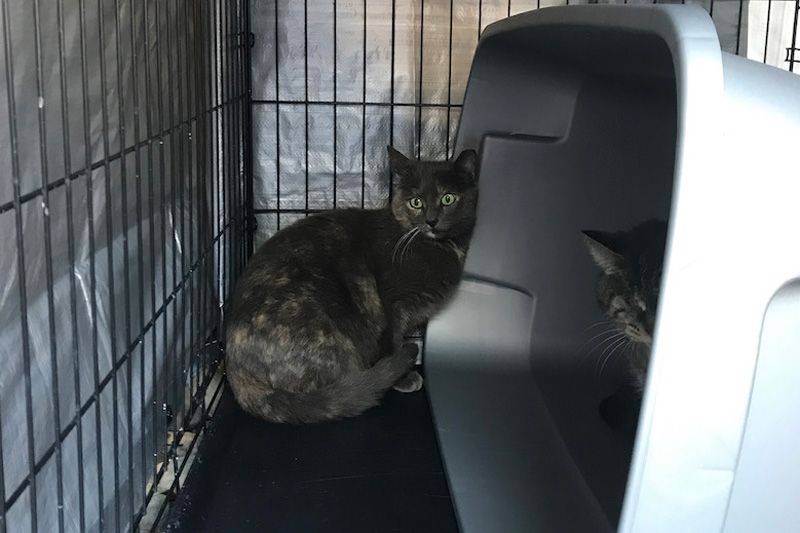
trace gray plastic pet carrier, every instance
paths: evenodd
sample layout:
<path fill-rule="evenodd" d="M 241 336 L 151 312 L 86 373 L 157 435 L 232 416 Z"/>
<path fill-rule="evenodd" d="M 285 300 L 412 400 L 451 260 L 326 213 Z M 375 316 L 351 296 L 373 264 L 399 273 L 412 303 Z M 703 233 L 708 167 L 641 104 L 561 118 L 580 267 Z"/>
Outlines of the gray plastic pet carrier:
<path fill-rule="evenodd" d="M 482 154 L 479 222 L 466 263 L 466 277 L 454 302 L 428 328 L 426 347 L 428 391 L 460 524 L 464 532 L 608 531 L 621 511 L 620 531 L 785 531 L 799 523 L 800 457 L 796 454 L 800 397 L 800 217 L 796 151 L 800 132 L 800 80 L 791 74 L 721 52 L 715 28 L 704 10 L 682 6 L 593 6 L 540 10 L 498 22 L 485 30 L 472 66 L 456 148 L 480 146 Z M 624 378 L 621 372 L 598 373 L 581 355 L 587 327 L 602 318 L 593 297 L 597 272 L 582 242 L 580 229 L 622 230 L 653 217 L 669 220 L 669 236 L 652 359 L 629 473 L 630 441 L 610 430 L 598 416 L 597 405 Z"/>

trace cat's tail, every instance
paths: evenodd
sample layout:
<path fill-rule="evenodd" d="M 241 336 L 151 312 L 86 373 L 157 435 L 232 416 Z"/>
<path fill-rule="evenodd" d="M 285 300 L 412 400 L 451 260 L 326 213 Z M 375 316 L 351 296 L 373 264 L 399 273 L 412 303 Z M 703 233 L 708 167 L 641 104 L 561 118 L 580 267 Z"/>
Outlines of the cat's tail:
<path fill-rule="evenodd" d="M 309 423 L 320 422 L 355 416 L 378 404 L 386 391 L 409 371 L 416 358 L 417 348 L 415 344 L 406 344 L 395 354 L 381 359 L 371 367 L 357 372 L 351 372 L 334 382 L 309 392 L 294 392 L 282 390 L 271 390 L 256 402 L 249 402 L 245 408 L 253 414 L 271 421 L 289 423 Z"/>

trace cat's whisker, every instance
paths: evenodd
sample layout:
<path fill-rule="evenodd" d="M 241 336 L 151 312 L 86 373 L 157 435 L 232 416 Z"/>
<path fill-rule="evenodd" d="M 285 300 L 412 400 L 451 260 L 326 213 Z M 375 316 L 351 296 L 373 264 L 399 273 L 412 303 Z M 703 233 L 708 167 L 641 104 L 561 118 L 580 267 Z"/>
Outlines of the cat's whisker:
<path fill-rule="evenodd" d="M 615 328 L 611 328 L 594 336 L 586 341 L 577 349 L 575 353 L 580 354 L 580 363 L 583 365 L 595 350 L 611 339 L 619 336 L 619 331 Z M 607 336 L 589 348 L 588 350 L 587 348 L 592 341 L 603 336 Z"/>
<path fill-rule="evenodd" d="M 399 245 L 407 239 L 414 233 L 417 228 L 418 227 L 412 227 L 399 238 L 397 244 Z"/>
<path fill-rule="evenodd" d="M 618 332 L 604 339 L 592 347 L 588 354 L 589 355 L 596 353 L 597 350 L 603 350 L 609 346 L 613 344 L 620 339 L 624 337 L 624 333 Z"/>
<path fill-rule="evenodd" d="M 394 246 L 392 256 L 392 263 L 395 263 L 396 258 L 399 250 L 403 243 L 410 235 L 414 231 L 414 227 L 412 229 L 402 235 L 397 241 Z"/>
<path fill-rule="evenodd" d="M 607 364 L 611 357 L 619 346 L 621 343 L 617 343 L 611 351 L 609 351 L 607 355 L 603 359 L 598 360 L 599 364 L 599 368 L 600 369 L 596 368 L 597 373 L 595 378 L 600 379 Z"/>
<path fill-rule="evenodd" d="M 606 349 L 608 353 L 604 352 L 605 356 L 601 356 L 598 360 L 599 365 L 599 369 L 597 372 L 597 378 L 600 378 L 607 364 L 620 347 L 623 346 L 628 339 L 624 338 L 625 339 L 620 339 Z"/>
<path fill-rule="evenodd" d="M 593 336 L 587 340 L 583 342 L 581 346 L 577 349 L 579 353 L 590 343 L 594 340 L 602 336 L 607 334 L 614 333 L 614 334 L 619 332 L 616 327 L 611 327 Z"/>
<path fill-rule="evenodd" d="M 606 319 L 607 320 L 603 320 L 595 322 L 596 323 L 591 324 L 582 330 L 582 333 L 586 333 L 590 330 L 602 325 L 612 325 L 612 323 L 610 320 Z"/>
<path fill-rule="evenodd" d="M 622 338 L 618 338 L 614 341 L 607 345 L 607 346 L 598 359 L 595 365 L 595 369 L 597 377 L 600 377 L 602 370 L 598 373 L 598 368 L 604 360 L 606 353 L 613 353 L 614 350 L 628 339 L 623 336 Z"/>
<path fill-rule="evenodd" d="M 600 368 L 598 378 L 601 377 L 605 367 L 615 353 L 625 354 L 627 349 L 629 348 L 632 342 L 627 336 L 624 340 L 625 342 L 616 345 L 615 348 L 610 351 Z M 622 352 L 618 352 L 621 345 L 622 347 Z"/>
<path fill-rule="evenodd" d="M 624 334 L 618 332 L 611 336 L 602 340 L 601 342 L 591 348 L 584 357 L 583 361 L 585 362 L 588 361 L 589 357 L 598 350 L 604 350 L 599 357 L 595 359 L 595 371 L 596 373 L 599 362 L 605 352 L 605 350 L 617 343 L 620 339 L 624 338 Z"/>
<path fill-rule="evenodd" d="M 631 340 L 631 342 L 626 343 L 623 348 L 622 355 L 627 358 L 631 358 L 632 352 L 631 348 L 634 344 Z"/>
<path fill-rule="evenodd" d="M 419 231 L 416 227 L 408 232 L 408 236 L 404 240 L 399 250 L 399 263 L 401 264 L 403 263 L 405 254 L 407 249 L 411 242 Z"/>
<path fill-rule="evenodd" d="M 603 350 L 598 357 L 594 360 L 594 373 L 596 377 L 599 372 L 599 368 L 605 355 L 609 348 L 619 341 L 620 337 L 618 335 L 610 342 L 606 344 Z"/>
<path fill-rule="evenodd" d="M 416 232 L 407 240 L 400 254 L 400 262 L 401 264 L 405 261 L 405 256 L 411 245 L 414 239 L 419 232 Z"/>
<path fill-rule="evenodd" d="M 401 265 L 404 260 L 405 255 L 414 240 L 421 232 L 421 228 L 416 228 L 416 230 L 406 242 L 401 252 L 400 259 Z"/>
<path fill-rule="evenodd" d="M 634 341 L 630 340 L 629 341 L 625 346 L 624 349 L 624 356 L 629 362 L 633 356 L 634 355 L 632 350 L 633 350 L 636 344 Z"/>
<path fill-rule="evenodd" d="M 611 335 L 603 339 L 592 347 L 587 353 L 586 357 L 590 356 L 592 353 L 601 348 L 606 347 L 610 344 L 621 338 L 625 336 L 624 332 L 616 331 Z"/>
<path fill-rule="evenodd" d="M 393 249 L 392 258 L 392 264 L 395 264 L 397 258 L 397 254 L 403 246 L 406 240 L 412 238 L 414 233 L 420 230 L 418 227 L 414 227 L 407 232 L 402 235 L 397 241 Z"/>
<path fill-rule="evenodd" d="M 636 344 L 633 340 L 629 339 L 628 338 L 628 342 L 624 345 L 623 350 L 625 351 L 621 353 L 623 353 L 623 357 L 629 361 L 631 360 L 631 350 Z"/>

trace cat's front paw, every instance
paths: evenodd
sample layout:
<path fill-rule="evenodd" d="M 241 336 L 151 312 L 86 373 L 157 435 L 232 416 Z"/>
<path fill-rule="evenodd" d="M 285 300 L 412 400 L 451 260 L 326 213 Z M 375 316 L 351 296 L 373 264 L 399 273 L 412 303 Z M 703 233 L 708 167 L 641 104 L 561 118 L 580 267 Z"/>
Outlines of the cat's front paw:
<path fill-rule="evenodd" d="M 412 370 L 397 382 L 394 384 L 393 388 L 399 392 L 408 393 L 419 391 L 422 387 L 423 383 L 423 377 L 416 371 Z"/>

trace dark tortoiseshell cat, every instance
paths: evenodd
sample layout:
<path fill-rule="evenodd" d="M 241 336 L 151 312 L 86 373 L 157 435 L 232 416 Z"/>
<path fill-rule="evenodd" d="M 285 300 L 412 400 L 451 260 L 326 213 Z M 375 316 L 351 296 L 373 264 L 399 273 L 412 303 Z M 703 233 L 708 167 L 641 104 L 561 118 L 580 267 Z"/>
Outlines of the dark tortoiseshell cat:
<path fill-rule="evenodd" d="M 476 152 L 467 149 L 453 161 L 411 161 L 389 146 L 390 167 L 399 180 L 390 205 L 384 209 L 331 211 L 308 217 L 278 232 L 256 252 L 236 286 L 227 323 L 226 373 L 236 399 L 246 411 L 275 422 L 308 423 L 353 416 L 376 404 L 390 386 L 405 392 L 420 390 L 423 378 L 411 368 L 417 349 L 402 344 L 404 335 L 431 317 L 451 296 L 460 280 L 465 254 L 475 222 L 477 195 Z"/>

